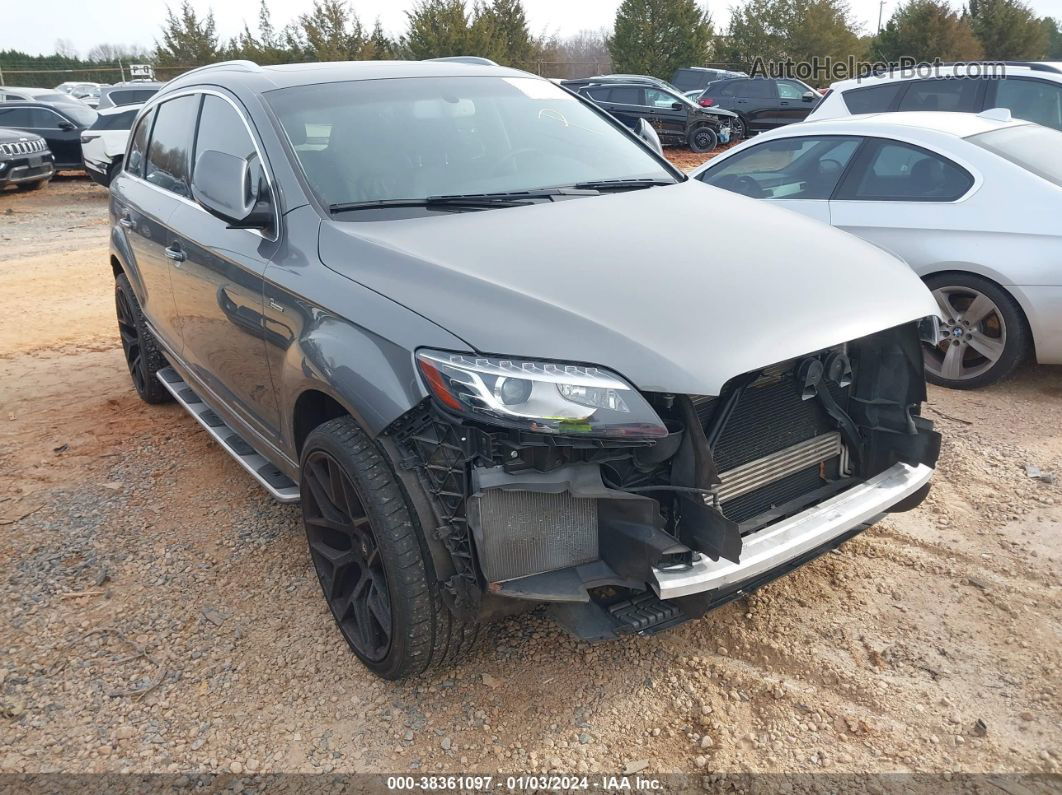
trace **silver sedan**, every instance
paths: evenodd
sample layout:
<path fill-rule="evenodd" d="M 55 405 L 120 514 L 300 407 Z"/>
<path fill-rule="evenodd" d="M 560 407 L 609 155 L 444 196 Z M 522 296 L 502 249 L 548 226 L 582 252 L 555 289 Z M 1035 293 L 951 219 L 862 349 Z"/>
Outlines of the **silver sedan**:
<path fill-rule="evenodd" d="M 1044 364 L 1062 364 L 1062 169 L 1062 132 L 1010 118 L 1008 110 L 992 110 L 979 114 L 916 112 L 853 117 L 795 124 L 759 136 L 720 155 L 693 174 L 705 183 L 771 202 L 841 228 L 903 258 L 934 292 L 943 318 L 943 339 L 925 348 L 926 373 L 933 382 L 958 389 L 987 385 L 1007 375 L 1029 355 Z M 799 267 L 799 251 L 794 251 L 794 267 Z M 866 285 L 872 296 L 876 285 Z"/>

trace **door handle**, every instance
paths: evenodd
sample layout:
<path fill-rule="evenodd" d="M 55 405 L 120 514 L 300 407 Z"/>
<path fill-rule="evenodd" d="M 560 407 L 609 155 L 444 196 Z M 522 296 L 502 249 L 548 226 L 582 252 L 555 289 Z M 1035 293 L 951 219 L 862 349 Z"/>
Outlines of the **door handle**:
<path fill-rule="evenodd" d="M 780 105 L 786 106 L 790 105 L 788 101 L 780 101 Z"/>
<path fill-rule="evenodd" d="M 171 246 L 164 249 L 165 256 L 176 263 L 179 263 L 185 261 L 186 257 L 185 253 L 180 248 L 176 248 Z"/>
<path fill-rule="evenodd" d="M 131 228 L 135 225 L 133 221 L 127 213 L 125 213 L 119 218 L 118 223 L 122 226 L 126 228 Z"/>

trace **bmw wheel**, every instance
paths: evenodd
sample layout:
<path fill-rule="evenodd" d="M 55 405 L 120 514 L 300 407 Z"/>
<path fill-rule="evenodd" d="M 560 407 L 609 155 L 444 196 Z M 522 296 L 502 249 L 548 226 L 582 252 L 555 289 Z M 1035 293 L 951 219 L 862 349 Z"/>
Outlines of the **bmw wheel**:
<path fill-rule="evenodd" d="M 944 339 L 935 346 L 923 345 L 927 379 L 933 383 L 950 388 L 971 389 L 991 384 L 1009 375 L 1025 357 L 1028 351 L 1030 335 L 1020 308 L 1012 297 L 995 283 L 973 274 L 953 273 L 932 276 L 926 279 L 927 286 L 931 289 L 944 317 L 942 328 Z"/>

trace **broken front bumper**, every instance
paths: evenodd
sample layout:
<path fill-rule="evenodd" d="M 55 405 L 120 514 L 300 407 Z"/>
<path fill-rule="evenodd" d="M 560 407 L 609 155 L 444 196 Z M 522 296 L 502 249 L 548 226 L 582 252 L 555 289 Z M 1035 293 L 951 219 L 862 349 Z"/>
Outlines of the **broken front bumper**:
<path fill-rule="evenodd" d="M 915 466 L 897 463 L 883 472 L 798 514 L 770 525 L 744 538 L 740 564 L 721 558 L 717 562 L 698 554 L 691 565 L 664 569 L 654 567 L 652 587 L 661 599 L 670 599 L 729 587 L 755 578 L 831 541 L 858 526 L 871 522 L 890 508 L 919 490 L 929 481 L 935 469 L 923 464 Z"/>

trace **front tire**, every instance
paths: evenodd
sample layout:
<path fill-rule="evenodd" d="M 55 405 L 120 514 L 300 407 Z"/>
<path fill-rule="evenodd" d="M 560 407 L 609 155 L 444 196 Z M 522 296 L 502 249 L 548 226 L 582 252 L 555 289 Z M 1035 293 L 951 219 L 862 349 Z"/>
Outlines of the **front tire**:
<path fill-rule="evenodd" d="M 22 183 L 18 184 L 18 188 L 23 191 L 35 191 L 43 188 L 50 182 L 50 178 L 32 182 Z"/>
<path fill-rule="evenodd" d="M 150 404 L 166 403 L 172 400 L 172 396 L 157 378 L 158 371 L 168 366 L 153 335 L 147 326 L 138 300 L 126 275 L 121 273 L 116 277 L 115 288 L 116 312 L 124 356 L 135 388 L 141 399 Z"/>
<path fill-rule="evenodd" d="M 397 478 L 385 456 L 349 416 L 325 422 L 309 434 L 302 450 L 300 487 L 303 519 L 311 556 L 323 593 L 338 627 L 353 652 L 369 670 L 384 679 L 393 680 L 418 675 L 434 665 L 451 662 L 470 647 L 475 637 L 475 625 L 459 621 L 442 602 L 421 530 L 405 500 Z"/>
<path fill-rule="evenodd" d="M 695 152 L 702 153 L 712 151 L 718 144 L 718 137 L 715 131 L 709 126 L 700 126 L 689 133 L 688 144 L 690 149 Z"/>
<path fill-rule="evenodd" d="M 1020 308 L 1012 296 L 997 284 L 974 274 L 964 273 L 948 273 L 930 276 L 924 281 L 932 291 L 945 318 L 942 330 L 947 338 L 934 347 L 923 343 L 926 378 L 932 383 L 953 389 L 974 389 L 994 383 L 1010 375 L 1030 351 L 1031 336 Z"/>

